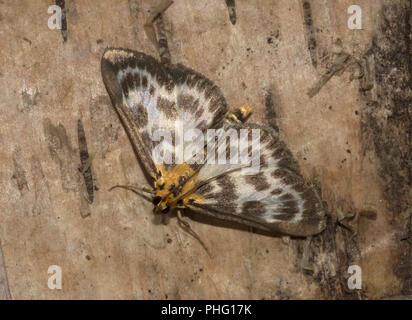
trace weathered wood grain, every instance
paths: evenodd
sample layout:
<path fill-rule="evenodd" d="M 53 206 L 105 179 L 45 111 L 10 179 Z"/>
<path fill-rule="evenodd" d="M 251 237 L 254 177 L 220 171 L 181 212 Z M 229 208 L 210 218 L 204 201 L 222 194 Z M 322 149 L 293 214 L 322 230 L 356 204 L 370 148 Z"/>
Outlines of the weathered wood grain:
<path fill-rule="evenodd" d="M 1 244 L 0 245 L 0 300 L 7 300 L 11 299 L 11 296 L 9 288 L 8 283 L 4 258 L 2 253 Z"/>
<path fill-rule="evenodd" d="M 112 109 L 100 75 L 100 58 L 106 46 L 118 46 L 141 50 L 158 58 L 157 46 L 145 35 L 144 26 L 151 1 L 127 0 L 65 1 L 69 34 L 65 43 L 59 30 L 49 30 L 47 26 L 49 1 L 6 1 L 0 3 L 0 96 L 0 187 L 0 232 L 10 289 L 14 299 L 100 299 L 104 298 L 123 299 L 292 299 L 319 298 L 372 299 L 411 294 L 411 142 L 410 63 L 410 1 L 368 0 L 358 1 L 363 10 L 363 30 L 350 30 L 347 26 L 349 0 L 336 1 L 328 0 L 311 1 L 311 29 L 308 33 L 308 19 L 301 1 L 236 0 L 236 24 L 231 23 L 225 1 L 206 1 L 177 0 L 161 15 L 173 63 L 182 63 L 202 73 L 220 86 L 231 108 L 248 103 L 256 110 L 249 121 L 274 124 L 300 164 L 303 173 L 320 190 L 331 217 L 325 233 L 313 239 L 309 248 L 301 238 L 287 241 L 193 216 L 192 226 L 211 250 L 211 259 L 197 241 L 180 230 L 174 217 L 167 226 L 153 223 L 152 205 L 126 190 L 107 191 L 113 184 L 146 184 L 126 135 Z M 84 201 L 77 146 L 77 119 L 81 117 L 87 134 L 89 152 L 93 155 L 93 176 L 98 186 L 92 207 Z M 311 99 L 307 94 L 343 53 L 354 61 L 335 73 Z M 353 292 L 347 288 L 347 268 L 353 264 L 361 265 L 363 278 L 362 290 Z M 50 290 L 47 285 L 47 270 L 50 265 L 62 266 L 63 290 Z M 267 88 L 273 88 L 272 102 L 277 120 L 266 119 Z M 376 220 L 343 218 L 366 209 L 376 212 Z M 316 39 L 316 46 L 308 49 L 308 35 Z M 85 220 L 80 212 L 91 212 Z M 352 226 L 356 235 L 346 228 Z"/>

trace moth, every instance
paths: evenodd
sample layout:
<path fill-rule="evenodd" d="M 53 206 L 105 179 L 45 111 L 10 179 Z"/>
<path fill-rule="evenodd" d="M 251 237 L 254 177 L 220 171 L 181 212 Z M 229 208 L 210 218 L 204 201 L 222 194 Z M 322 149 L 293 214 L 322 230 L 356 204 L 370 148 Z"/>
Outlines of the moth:
<path fill-rule="evenodd" d="M 163 215 L 174 211 L 184 226 L 189 227 L 181 217 L 186 210 L 220 219 L 238 223 L 278 235 L 302 237 L 318 234 L 325 228 L 325 211 L 317 191 L 300 173 L 299 167 L 291 152 L 276 132 L 257 124 L 248 124 L 246 121 L 252 110 L 247 104 L 229 113 L 226 101 L 219 88 L 211 81 L 199 73 L 180 64 L 170 65 L 163 65 L 154 58 L 141 52 L 120 48 L 106 48 L 101 61 L 102 77 L 113 106 L 125 129 L 142 168 L 151 187 L 121 186 L 133 190 L 152 202 L 154 206 L 153 212 L 157 215 Z M 179 147 L 187 151 L 196 143 L 202 146 L 196 150 L 207 154 L 210 141 L 230 153 L 232 148 L 227 139 L 219 139 L 230 130 L 236 133 L 246 132 L 250 140 L 253 130 L 258 130 L 259 166 L 254 172 L 244 172 L 250 164 L 227 161 L 223 164 L 218 161 L 212 162 L 174 161 L 168 163 L 160 162 L 153 155 L 153 151 L 160 143 L 153 133 L 163 129 L 172 132 L 172 144 L 180 143 Z M 184 140 L 174 130 L 177 124 L 183 128 L 183 134 L 191 128 L 206 134 L 202 137 L 191 141 Z M 169 145 L 172 159 L 177 160 L 176 148 Z M 206 132 L 216 129 L 219 133 L 209 139 Z M 239 151 L 251 155 L 251 147 L 248 145 Z"/>

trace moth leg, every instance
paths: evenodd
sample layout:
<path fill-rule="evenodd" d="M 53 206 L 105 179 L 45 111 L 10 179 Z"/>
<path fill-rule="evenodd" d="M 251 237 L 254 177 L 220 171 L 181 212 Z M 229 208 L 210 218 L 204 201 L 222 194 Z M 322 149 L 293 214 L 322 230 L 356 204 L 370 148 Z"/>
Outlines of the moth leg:
<path fill-rule="evenodd" d="M 332 77 L 336 74 L 345 69 L 348 63 L 351 59 L 351 56 L 349 54 L 342 52 L 337 57 L 334 62 L 334 63 L 330 69 L 325 73 L 324 73 L 314 86 L 307 92 L 307 95 L 311 98 L 313 98 Z"/>
<path fill-rule="evenodd" d="M 149 201 L 153 201 L 151 197 L 154 193 L 154 191 L 147 187 L 143 186 L 144 187 L 139 187 L 131 185 L 116 185 L 112 187 L 107 191 L 111 191 L 116 188 L 123 188 L 131 191 L 137 194 L 143 198 Z M 149 196 L 145 194 L 149 194 L 150 196 Z"/>
<path fill-rule="evenodd" d="M 358 235 L 359 222 L 360 218 L 366 218 L 372 220 L 376 220 L 376 212 L 374 209 L 366 208 L 367 209 L 356 210 L 353 212 L 348 212 L 342 213 L 339 209 L 337 213 L 338 217 L 338 223 L 345 228 L 352 232 L 350 239 L 351 240 Z"/>
<path fill-rule="evenodd" d="M 208 249 L 204 243 L 198 235 L 193 230 L 188 222 L 183 219 L 182 211 L 181 210 L 177 210 L 177 213 L 178 223 L 181 228 L 197 240 L 198 240 L 209 256 L 211 256 L 211 255 Z"/>

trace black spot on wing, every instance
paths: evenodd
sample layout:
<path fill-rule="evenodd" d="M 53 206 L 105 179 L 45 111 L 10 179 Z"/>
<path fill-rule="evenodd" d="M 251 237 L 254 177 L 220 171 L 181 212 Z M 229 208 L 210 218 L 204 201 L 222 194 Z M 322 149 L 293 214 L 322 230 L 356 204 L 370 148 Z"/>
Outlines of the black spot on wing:
<path fill-rule="evenodd" d="M 175 102 L 165 98 L 159 96 L 157 100 L 157 104 L 156 105 L 157 109 L 165 114 L 168 119 L 172 120 L 176 120 L 177 116 L 177 111 Z"/>
<path fill-rule="evenodd" d="M 284 201 L 294 199 L 294 196 L 292 194 L 288 193 L 285 194 L 279 197 L 280 200 Z"/>
<path fill-rule="evenodd" d="M 283 183 L 284 183 L 299 193 L 302 193 L 307 190 L 311 188 L 300 174 L 294 172 L 287 168 L 283 167 L 281 167 L 272 172 L 270 175 L 276 179 L 281 179 Z"/>
<path fill-rule="evenodd" d="M 148 81 L 147 77 L 143 75 L 141 79 L 141 87 L 144 89 L 146 89 L 148 85 Z"/>
<path fill-rule="evenodd" d="M 121 85 L 122 90 L 123 94 L 125 97 L 126 98 L 128 98 L 129 85 L 128 80 L 129 82 L 128 76 L 129 78 L 129 74 L 126 74 L 121 81 L 120 85 Z"/>
<path fill-rule="evenodd" d="M 197 112 L 196 110 L 195 116 L 196 118 L 200 118 L 203 114 L 204 113 L 204 109 L 200 107 L 201 108 L 197 107 Z M 196 103 L 199 104 L 199 102 L 197 99 L 195 102 L 196 105 Z"/>
<path fill-rule="evenodd" d="M 299 172 L 299 166 L 292 154 L 283 141 L 277 140 L 275 144 L 272 147 L 274 150 L 271 155 L 274 159 L 278 160 L 277 164 L 280 168 L 281 167 L 287 168 L 295 172 Z"/>
<path fill-rule="evenodd" d="M 295 212 L 288 212 L 284 213 L 273 215 L 273 218 L 279 220 L 284 221 L 288 221 L 292 220 L 295 216 Z"/>
<path fill-rule="evenodd" d="M 323 211 L 323 207 L 321 201 L 318 196 L 316 192 L 313 188 L 307 188 L 301 195 L 304 200 L 304 215 L 307 216 L 311 216 L 316 217 L 318 212 Z"/>
<path fill-rule="evenodd" d="M 201 74 L 191 69 L 180 64 L 170 66 L 169 71 L 174 81 L 178 85 L 185 85 L 190 88 L 198 91 L 199 95 L 204 94 L 205 98 L 209 100 L 207 104 L 198 108 L 197 107 L 198 112 L 197 115 L 199 115 L 201 111 L 198 110 L 200 109 L 206 108 L 215 115 L 210 119 L 210 124 L 213 125 L 219 123 L 224 116 L 227 110 L 227 104 L 225 99 L 219 87 L 212 82 Z M 196 104 L 196 101 L 193 102 Z"/>
<path fill-rule="evenodd" d="M 284 167 L 280 167 L 273 171 L 271 174 L 275 179 L 281 179 L 283 183 L 287 185 L 295 188 L 295 186 L 299 186 L 300 189 L 304 188 L 304 179 L 298 174 L 297 174 L 289 169 Z"/>
<path fill-rule="evenodd" d="M 292 200 L 284 202 L 283 201 L 282 205 L 281 209 L 280 209 L 282 213 L 291 214 L 296 214 L 299 212 L 299 208 L 298 203 L 296 200 Z"/>
<path fill-rule="evenodd" d="M 144 128 L 148 123 L 148 116 L 147 109 L 141 104 L 137 104 L 136 106 L 131 108 L 132 113 L 134 122 L 139 129 L 142 128 Z"/>
<path fill-rule="evenodd" d="M 273 195 L 280 195 L 283 191 L 283 190 L 279 188 L 276 188 L 272 190 L 271 193 Z"/>
<path fill-rule="evenodd" d="M 266 211 L 266 206 L 262 203 L 259 201 L 248 201 L 243 203 L 241 213 L 243 214 L 241 215 L 250 216 L 261 217 Z"/>
<path fill-rule="evenodd" d="M 122 90 L 125 97 L 126 98 L 128 98 L 129 94 L 129 92 L 133 87 L 133 82 L 135 74 L 129 72 L 122 78 L 121 83 Z"/>
<path fill-rule="evenodd" d="M 109 68 L 116 74 L 120 71 L 128 68 L 137 69 L 137 72 L 145 71 L 151 75 L 157 82 L 161 86 L 165 87 L 170 93 L 174 88 L 174 83 L 164 66 L 161 64 L 154 58 L 141 52 L 131 50 L 122 48 L 106 48 L 106 49 L 103 55 L 103 59 L 105 63 L 105 68 Z M 147 83 L 143 86 L 146 87 Z"/>
<path fill-rule="evenodd" d="M 186 113 L 187 112 L 194 114 L 198 111 L 199 105 L 199 100 L 192 96 L 193 95 L 185 94 L 181 94 L 179 97 L 179 107 L 183 109 Z"/>
<path fill-rule="evenodd" d="M 245 175 L 244 178 L 245 182 L 248 184 L 252 185 L 255 189 L 257 191 L 262 191 L 270 188 L 270 186 L 268 182 L 266 177 L 263 172 L 259 172 L 258 174 L 252 175 Z"/>
<path fill-rule="evenodd" d="M 234 207 L 236 206 L 234 202 L 238 197 L 236 190 L 236 186 L 230 177 L 226 175 L 223 175 L 215 180 L 217 184 L 220 188 L 219 192 L 211 193 L 208 195 L 206 195 L 206 198 L 212 199 L 216 200 L 216 202 L 226 207 Z"/>

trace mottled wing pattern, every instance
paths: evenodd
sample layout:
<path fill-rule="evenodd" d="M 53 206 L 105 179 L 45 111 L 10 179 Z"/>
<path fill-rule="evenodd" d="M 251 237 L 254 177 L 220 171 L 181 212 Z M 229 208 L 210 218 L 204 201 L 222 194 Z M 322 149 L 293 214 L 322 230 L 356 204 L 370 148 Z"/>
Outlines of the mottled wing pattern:
<path fill-rule="evenodd" d="M 222 174 L 222 170 L 219 165 L 206 165 L 199 171 L 198 188 L 194 193 L 201 196 L 199 200 L 191 203 L 190 208 L 221 219 L 234 221 L 268 231 L 295 236 L 306 236 L 316 234 L 322 231 L 325 226 L 325 215 L 321 200 L 314 188 L 308 184 L 299 173 L 299 168 L 291 153 L 283 142 L 268 129 L 261 128 L 260 144 L 260 160 L 261 166 L 258 173 L 246 174 L 241 170 L 233 170 L 234 166 L 226 165 L 227 174 Z M 251 124 L 242 126 L 250 129 L 258 127 Z M 217 178 L 212 178 L 216 172 L 218 172 Z"/>
<path fill-rule="evenodd" d="M 172 144 L 164 147 L 168 148 L 172 154 L 172 164 L 166 165 L 166 170 L 170 170 L 176 162 L 174 151 L 183 140 L 179 134 L 196 127 L 202 131 L 219 122 L 225 113 L 227 108 L 226 103 L 218 87 L 196 72 L 181 65 L 164 66 L 155 59 L 140 52 L 118 48 L 109 48 L 104 51 L 101 66 L 103 79 L 114 106 L 132 142 L 134 149 L 149 175 L 155 179 L 160 174 L 152 158 L 152 151 L 158 143 L 152 136 L 156 129 L 163 138 L 163 132 L 168 131 L 172 136 Z"/>
<path fill-rule="evenodd" d="M 169 71 L 177 87 L 177 103 L 179 110 L 179 118 L 183 123 L 185 129 L 197 128 L 203 131 L 207 129 L 220 125 L 227 111 L 227 103 L 219 87 L 199 73 L 180 64 L 169 66 Z"/>
<path fill-rule="evenodd" d="M 181 65 L 164 66 L 153 58 L 142 53 L 126 49 L 107 48 L 101 62 L 102 76 L 113 105 L 123 124 L 139 159 L 149 177 L 156 180 L 163 174 L 159 169 L 159 164 L 152 159 L 152 152 L 158 144 L 153 137 L 155 131 L 170 131 L 173 139 L 168 147 L 173 155 L 172 163 L 165 166 L 167 172 L 178 163 L 174 151 L 182 145 L 184 149 L 194 144 L 189 142 L 183 144 L 183 134 L 191 129 L 199 129 L 204 133 L 206 129 L 223 127 L 227 107 L 220 89 L 209 80 L 198 73 Z M 260 167 L 258 172 L 245 174 L 243 164 L 207 164 L 196 168 L 196 185 L 187 196 L 198 195 L 187 202 L 190 208 L 221 219 L 235 221 L 268 231 L 295 236 L 306 236 L 321 232 L 325 226 L 325 216 L 321 201 L 315 189 L 300 175 L 298 166 L 289 150 L 281 140 L 269 130 L 256 125 L 242 125 L 235 129 L 260 129 Z"/>
<path fill-rule="evenodd" d="M 190 135 L 183 140 L 176 139 L 175 144 L 178 149 L 183 142 L 183 151 L 194 146 L 203 146 L 205 142 L 203 138 L 205 136 L 206 130 L 211 128 L 220 127 L 227 111 L 227 103 L 219 87 L 199 73 L 191 69 L 180 64 L 169 66 L 169 71 L 176 85 L 177 93 L 178 117 L 179 121 L 177 124 L 180 128 L 177 134 L 180 132 L 187 135 L 190 133 L 190 129 L 197 129 L 201 131 L 202 135 L 190 137 Z M 195 170 L 200 166 L 195 163 L 190 166 Z"/>
<path fill-rule="evenodd" d="M 158 170 L 152 160 L 150 142 L 150 138 L 147 133 L 149 118 L 153 118 L 159 109 L 154 107 L 157 102 L 156 97 L 160 98 L 159 108 L 169 105 L 168 115 L 172 116 L 177 113 L 176 108 L 173 104 L 175 100 L 174 91 L 174 84 L 169 74 L 158 64 L 156 60 L 141 53 L 125 49 L 108 48 L 104 52 L 101 63 L 101 70 L 104 83 L 111 99 L 113 105 L 120 118 L 131 141 L 135 152 L 148 175 L 153 179 L 159 176 Z M 162 117 L 166 117 L 165 113 Z"/>

